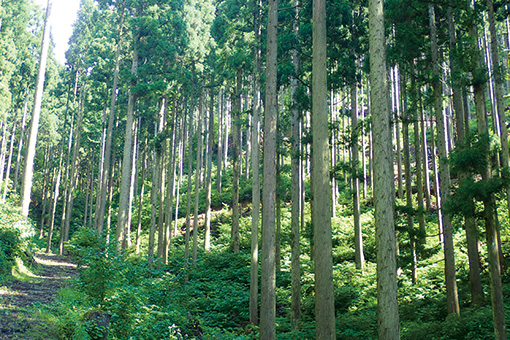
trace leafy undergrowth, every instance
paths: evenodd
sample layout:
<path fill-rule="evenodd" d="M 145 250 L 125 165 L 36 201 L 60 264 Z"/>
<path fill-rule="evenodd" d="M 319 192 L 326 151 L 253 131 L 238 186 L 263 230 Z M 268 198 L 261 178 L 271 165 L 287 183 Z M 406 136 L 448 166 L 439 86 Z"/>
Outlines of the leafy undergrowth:
<path fill-rule="evenodd" d="M 35 230 L 30 220 L 22 216 L 19 208 L 10 201 L 0 204 L 0 283 L 5 282 L 12 279 L 13 275 L 19 275 L 26 264 L 28 267 L 32 262 L 32 255 L 35 248 L 33 238 L 35 234 Z"/>
<path fill-rule="evenodd" d="M 103 237 L 88 229 L 81 229 L 73 235 L 70 249 L 80 261 L 80 275 L 74 286 L 60 291 L 59 302 L 49 309 L 54 316 L 60 339 L 88 339 L 90 334 L 105 331 L 93 325 L 85 315 L 99 311 L 110 318 L 108 339 L 259 339 L 258 327 L 249 324 L 249 271 L 250 263 L 249 240 L 249 217 L 241 220 L 241 252 L 233 255 L 229 246 L 230 222 L 228 213 L 217 213 L 213 222 L 216 231 L 212 249 L 208 254 L 199 249 L 197 264 L 184 263 L 184 241 L 182 235 L 175 237 L 167 266 L 156 261 L 150 269 L 146 256 L 137 255 L 129 251 L 121 254 L 114 243 L 107 245 Z M 456 235 L 459 296 L 461 301 L 461 318 L 452 317 L 447 314 L 441 246 L 435 232 L 437 225 L 434 215 L 427 215 L 427 245 L 418 253 L 417 283 L 412 283 L 408 231 L 403 228 L 406 216 L 397 216 L 400 254 L 399 261 L 400 274 L 398 278 L 401 338 L 411 340 L 489 339 L 493 338 L 492 315 L 489 302 L 484 306 L 472 306 L 469 301 L 469 276 L 461 227 Z M 333 221 L 334 292 L 336 313 L 337 339 L 377 340 L 377 293 L 375 255 L 375 242 L 373 238 L 373 210 L 364 206 L 362 217 L 366 263 L 363 272 L 355 268 L 354 261 L 351 212 L 345 205 Z M 281 234 L 282 248 L 281 272 L 277 274 L 277 339 L 302 340 L 315 338 L 315 311 L 313 265 L 310 259 L 310 229 L 303 230 L 301 263 L 302 267 L 302 321 L 298 329 L 290 321 L 290 273 L 289 246 L 290 234 L 285 227 Z M 484 263 L 483 280 L 485 292 L 488 297 L 488 274 Z M 282 225 L 288 225 L 290 214 L 285 208 L 282 212 Z M 508 280 L 505 276 L 505 297 L 509 298 Z"/>

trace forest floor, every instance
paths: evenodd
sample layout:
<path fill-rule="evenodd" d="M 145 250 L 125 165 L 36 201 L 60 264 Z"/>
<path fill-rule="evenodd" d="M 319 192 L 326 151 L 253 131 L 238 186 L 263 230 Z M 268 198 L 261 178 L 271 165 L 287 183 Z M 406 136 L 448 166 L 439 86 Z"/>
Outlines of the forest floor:
<path fill-rule="evenodd" d="M 45 305 L 51 305 L 55 300 L 58 290 L 68 284 L 71 278 L 77 275 L 76 265 L 72 261 L 70 257 L 50 254 L 36 253 L 34 257 L 35 265 L 32 271 L 11 280 L 0 287 L 0 340 L 11 339 L 36 340 L 48 339 L 48 331 L 51 326 L 40 318 L 39 307 Z"/>

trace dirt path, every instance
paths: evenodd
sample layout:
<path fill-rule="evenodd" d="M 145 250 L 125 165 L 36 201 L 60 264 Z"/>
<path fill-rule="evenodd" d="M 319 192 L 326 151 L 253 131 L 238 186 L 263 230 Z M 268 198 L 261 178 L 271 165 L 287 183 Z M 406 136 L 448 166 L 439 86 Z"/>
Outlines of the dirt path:
<path fill-rule="evenodd" d="M 23 280 L 16 280 L 10 283 L 6 286 L 0 286 L 0 340 L 9 339 L 21 339 L 26 340 L 49 339 L 44 331 L 48 326 L 43 322 L 37 318 L 37 313 L 28 313 L 34 303 L 39 303 L 45 305 L 51 304 L 54 301 L 57 291 L 68 283 L 70 278 L 76 276 L 76 266 L 68 257 L 49 254 L 37 253 L 34 258 L 37 263 L 36 274 L 28 277 Z"/>

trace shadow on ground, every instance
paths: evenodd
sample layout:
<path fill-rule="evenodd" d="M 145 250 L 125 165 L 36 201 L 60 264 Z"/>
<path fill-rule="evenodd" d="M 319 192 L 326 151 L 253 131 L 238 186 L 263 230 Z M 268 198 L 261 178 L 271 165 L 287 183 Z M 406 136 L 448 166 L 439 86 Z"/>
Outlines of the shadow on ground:
<path fill-rule="evenodd" d="M 37 253 L 34 258 L 36 264 L 35 269 L 36 274 L 29 274 L 26 278 L 13 280 L 5 286 L 0 287 L 0 340 L 12 339 L 35 340 L 50 339 L 45 331 L 50 327 L 40 320 L 39 320 L 34 312 L 41 305 L 48 305 L 54 302 L 58 290 L 68 284 L 70 279 L 76 275 L 76 266 L 69 257 L 50 254 Z"/>

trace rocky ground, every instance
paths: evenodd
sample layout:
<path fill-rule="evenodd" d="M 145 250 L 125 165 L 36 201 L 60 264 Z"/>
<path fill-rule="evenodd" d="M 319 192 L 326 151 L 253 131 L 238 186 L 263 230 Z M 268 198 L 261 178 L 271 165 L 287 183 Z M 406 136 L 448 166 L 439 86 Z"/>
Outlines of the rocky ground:
<path fill-rule="evenodd" d="M 54 338 L 48 330 L 52 327 L 47 322 L 40 319 L 38 309 L 44 305 L 51 305 L 54 301 L 58 290 L 68 284 L 70 279 L 76 275 L 76 266 L 69 257 L 50 254 L 37 253 L 34 258 L 36 263 L 34 273 L 20 279 L 15 279 L 0 287 L 0 340 L 9 339 L 38 340 Z"/>

